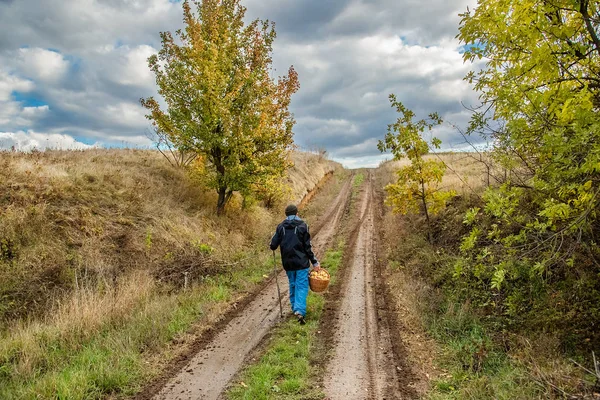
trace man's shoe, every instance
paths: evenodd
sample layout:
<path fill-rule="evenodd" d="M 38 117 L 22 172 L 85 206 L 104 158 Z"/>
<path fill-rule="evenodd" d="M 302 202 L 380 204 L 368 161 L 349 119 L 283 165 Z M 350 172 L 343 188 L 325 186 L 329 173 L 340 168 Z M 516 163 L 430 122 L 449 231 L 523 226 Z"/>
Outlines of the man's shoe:
<path fill-rule="evenodd" d="M 296 316 L 300 325 L 305 325 L 306 323 L 305 319 L 303 318 L 305 317 L 300 314 L 296 314 Z"/>

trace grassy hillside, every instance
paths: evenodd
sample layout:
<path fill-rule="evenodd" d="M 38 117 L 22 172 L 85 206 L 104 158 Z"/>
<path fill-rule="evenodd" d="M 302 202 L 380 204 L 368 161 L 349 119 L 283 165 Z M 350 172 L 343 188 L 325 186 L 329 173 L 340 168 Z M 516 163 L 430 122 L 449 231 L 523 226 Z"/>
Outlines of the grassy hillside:
<path fill-rule="evenodd" d="M 130 392 L 159 370 L 152 362 L 152 355 L 175 351 L 166 345 L 197 323 L 199 332 L 215 321 L 240 295 L 262 281 L 270 269 L 264 248 L 275 223 L 281 219 L 281 210 L 270 210 L 256 205 L 242 210 L 240 198 L 233 198 L 224 217 L 217 217 L 215 212 L 216 194 L 202 189 L 183 171 L 174 168 L 156 152 L 135 150 L 91 150 L 78 152 L 56 151 L 23 153 L 0 153 L 0 394 L 0 398 L 54 397 L 60 395 L 70 398 L 101 397 L 109 393 Z M 296 201 L 316 185 L 326 173 L 340 166 L 317 155 L 298 153 L 293 155 L 296 166 L 289 171 L 289 180 L 294 182 L 290 197 Z"/>
<path fill-rule="evenodd" d="M 396 295 L 396 306 L 408 331 L 421 333 L 426 338 L 416 341 L 408 332 L 399 332 L 401 340 L 411 349 L 409 356 L 414 365 L 419 366 L 437 364 L 437 368 L 429 367 L 422 373 L 418 386 L 423 397 L 434 399 L 482 399 L 593 398 L 598 387 L 596 377 L 580 366 L 593 369 L 589 347 L 593 342 L 595 321 L 587 319 L 570 303 L 570 314 L 564 316 L 572 321 L 579 321 L 588 329 L 580 331 L 574 325 L 539 323 L 550 314 L 561 311 L 543 298 L 536 300 L 540 307 L 522 311 L 523 320 L 518 323 L 498 305 L 507 297 L 505 292 L 491 288 L 489 282 L 477 285 L 456 275 L 456 265 L 461 256 L 461 242 L 471 229 L 464 222 L 466 210 L 476 205 L 482 207 L 480 196 L 488 185 L 498 185 L 494 177 L 502 179 L 505 171 L 491 170 L 489 180 L 486 165 L 477 160 L 479 156 L 458 153 L 438 155 L 449 166 L 442 182 L 443 188 L 455 190 L 458 194 L 432 222 L 433 243 L 429 243 L 423 229 L 425 225 L 423 215 L 394 215 L 387 209 L 384 221 L 384 239 L 388 248 L 388 281 Z M 382 165 L 378 172 L 380 187 L 395 179 L 394 171 L 403 163 L 392 162 Z M 574 333 L 584 335 L 575 348 L 566 346 L 565 337 Z M 560 299 L 560 288 L 554 287 L 552 293 Z M 491 293 L 495 301 L 482 303 Z M 574 285 L 569 291 L 577 290 Z"/>

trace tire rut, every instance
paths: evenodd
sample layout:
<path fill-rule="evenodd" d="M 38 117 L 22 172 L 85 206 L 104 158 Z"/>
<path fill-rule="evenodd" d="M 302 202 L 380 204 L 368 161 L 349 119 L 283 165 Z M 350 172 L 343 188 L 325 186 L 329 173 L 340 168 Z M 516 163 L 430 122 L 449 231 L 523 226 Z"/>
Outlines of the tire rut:
<path fill-rule="evenodd" d="M 353 234 L 351 251 L 340 296 L 339 305 L 336 314 L 336 325 L 334 329 L 334 346 L 331 359 L 326 366 L 326 374 L 323 381 L 326 395 L 329 400 L 346 399 L 398 399 L 403 398 L 400 386 L 395 356 L 388 324 L 383 321 L 378 308 L 379 286 L 376 273 L 377 259 L 375 197 L 373 186 L 373 172 L 369 171 L 359 205 L 360 214 L 358 226 Z"/>
<path fill-rule="evenodd" d="M 153 398 L 157 400 L 204 399 L 202 400 L 218 399 L 231 380 L 242 367 L 246 358 L 280 320 L 276 283 L 274 278 L 270 283 L 242 308 L 216 333 L 212 339 L 190 358 L 186 365 L 163 386 L 145 398 Z M 350 199 L 352 176 L 345 183 L 325 215 L 323 221 L 313 233 L 313 245 L 322 253 L 332 242 Z M 279 274 L 282 301 L 287 305 L 287 287 L 285 274 L 282 270 Z"/>

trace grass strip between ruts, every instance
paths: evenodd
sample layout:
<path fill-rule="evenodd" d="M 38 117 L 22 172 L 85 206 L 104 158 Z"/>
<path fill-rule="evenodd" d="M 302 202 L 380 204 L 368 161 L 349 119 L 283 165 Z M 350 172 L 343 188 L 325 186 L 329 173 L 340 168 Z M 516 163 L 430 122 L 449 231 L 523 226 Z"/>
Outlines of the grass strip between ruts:
<path fill-rule="evenodd" d="M 356 188 L 360 187 L 364 181 L 365 180 L 365 176 L 363 172 L 360 172 L 356 174 L 353 181 L 353 187 Z"/>
<path fill-rule="evenodd" d="M 306 326 L 299 325 L 295 318 L 291 317 L 276 328 L 267 346 L 266 352 L 253 364 L 247 367 L 242 373 L 238 381 L 233 383 L 227 394 L 227 398 L 232 400 L 245 399 L 257 400 L 262 399 L 276 399 L 280 398 L 291 399 L 319 399 L 323 397 L 321 390 L 311 384 L 310 355 L 315 345 L 316 337 L 319 333 L 319 327 L 325 301 L 322 295 L 310 292 L 308 296 Z M 340 243 L 335 250 L 328 251 L 320 264 L 331 274 L 331 284 L 335 284 L 335 278 L 343 256 L 343 243 Z"/>

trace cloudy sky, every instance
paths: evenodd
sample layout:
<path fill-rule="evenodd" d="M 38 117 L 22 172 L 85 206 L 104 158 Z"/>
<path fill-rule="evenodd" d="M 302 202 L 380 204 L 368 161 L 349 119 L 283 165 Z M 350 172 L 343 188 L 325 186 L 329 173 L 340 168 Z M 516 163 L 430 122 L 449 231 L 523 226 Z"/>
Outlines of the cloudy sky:
<path fill-rule="evenodd" d="M 463 63 L 461 45 L 455 38 L 460 20 L 458 14 L 477 4 L 474 0 L 245 0 L 249 17 L 275 20 L 278 34 L 274 52 L 274 68 L 282 75 L 292 63 L 299 73 L 301 88 L 293 99 L 292 108 L 296 118 L 295 139 L 300 147 L 311 149 L 324 148 L 336 159 L 351 167 L 377 164 L 383 157 L 376 148 L 377 140 L 383 137 L 387 125 L 396 119 L 387 96 L 392 93 L 421 116 L 437 110 L 448 122 L 463 126 L 469 117 L 463 105 L 477 105 L 477 96 L 461 78 L 474 66 Z M 181 4 L 175 0 L 0 0 L 0 147 L 15 146 L 24 150 L 47 147 L 80 148 L 87 146 L 151 146 L 146 133 L 149 125 L 138 99 L 156 93 L 153 76 L 148 69 L 146 59 L 160 47 L 159 31 L 173 31 L 182 26 Z M 448 124 L 437 133 L 447 148 L 459 149 L 464 146 L 460 137 Z"/>

